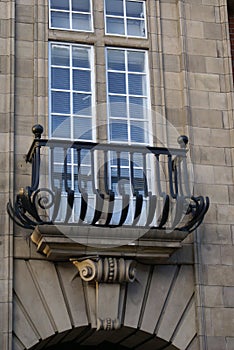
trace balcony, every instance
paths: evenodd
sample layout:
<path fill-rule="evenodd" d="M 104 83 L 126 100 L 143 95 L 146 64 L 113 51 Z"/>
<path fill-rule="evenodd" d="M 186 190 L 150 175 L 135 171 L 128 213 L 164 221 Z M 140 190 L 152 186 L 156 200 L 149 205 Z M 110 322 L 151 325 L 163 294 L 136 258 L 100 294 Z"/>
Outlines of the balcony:
<path fill-rule="evenodd" d="M 114 144 L 86 142 L 72 142 L 55 139 L 50 140 L 41 138 L 43 128 L 39 125 L 33 126 L 34 139 L 26 157 L 26 162 L 32 163 L 31 186 L 20 189 L 13 205 L 10 201 L 7 206 L 9 215 L 17 225 L 32 231 L 31 238 L 37 246 L 37 250 L 53 260 L 61 260 L 75 257 L 99 255 L 112 256 L 125 256 L 140 259 L 156 260 L 168 258 L 173 251 L 181 247 L 181 243 L 185 237 L 202 223 L 209 206 L 209 198 L 200 196 L 193 196 L 190 191 L 189 180 L 186 158 L 187 151 L 186 146 L 188 139 L 184 135 L 178 138 L 179 148 L 150 147 L 150 146 Z"/>

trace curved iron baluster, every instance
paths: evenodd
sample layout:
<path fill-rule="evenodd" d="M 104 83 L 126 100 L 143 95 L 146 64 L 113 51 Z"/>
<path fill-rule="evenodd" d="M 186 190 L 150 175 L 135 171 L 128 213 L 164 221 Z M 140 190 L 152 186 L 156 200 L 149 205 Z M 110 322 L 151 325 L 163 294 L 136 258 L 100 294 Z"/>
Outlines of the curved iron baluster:
<path fill-rule="evenodd" d="M 81 204 L 79 217 L 78 222 L 78 224 L 82 224 L 85 220 L 86 215 L 88 206 L 88 194 L 83 190 L 81 180 L 82 175 L 81 172 L 81 148 L 77 148 L 77 158 L 78 170 L 77 179 L 78 185 L 78 189 L 81 195 Z"/>
<path fill-rule="evenodd" d="M 114 207 L 114 203 L 115 195 L 111 188 L 109 188 L 109 184 L 111 181 L 109 178 L 108 156 L 108 155 L 106 150 L 104 150 L 104 186 L 106 194 L 106 201 L 108 197 L 108 204 L 106 222 L 105 220 L 104 226 L 108 226 L 110 224 L 113 214 Z"/>
<path fill-rule="evenodd" d="M 64 160 L 64 176 L 65 190 L 67 193 L 67 205 L 66 214 L 64 222 L 67 224 L 72 214 L 73 207 L 74 203 L 74 190 L 72 190 L 68 184 L 68 177 L 67 160 L 68 155 L 67 153 L 68 149 L 64 149 L 64 150 L 66 154 Z"/>
<path fill-rule="evenodd" d="M 134 217 L 132 224 L 133 226 L 137 225 L 138 222 L 140 218 L 142 212 L 143 200 L 143 196 L 141 194 L 137 194 L 136 197 L 136 201 Z"/>
<path fill-rule="evenodd" d="M 170 204 L 169 195 L 165 195 L 164 200 L 164 202 L 162 214 L 160 222 L 158 226 L 159 229 L 163 227 L 166 223 L 168 219 L 169 214 Z"/>
<path fill-rule="evenodd" d="M 174 183 L 173 180 L 173 167 L 172 156 L 170 153 L 168 156 L 168 169 L 169 179 L 169 183 L 170 193 L 171 197 L 175 199 L 177 197 L 178 193 L 178 186 L 176 182 L 175 183 L 176 177 L 174 177 Z"/>
<path fill-rule="evenodd" d="M 173 229 L 177 228 L 176 227 L 180 222 L 182 218 L 184 211 L 184 206 L 186 202 L 186 197 L 182 196 L 177 196 L 176 202 L 175 207 L 176 205 L 174 218 L 171 225 L 172 230 Z"/>
<path fill-rule="evenodd" d="M 148 211 L 146 223 L 146 227 L 150 226 L 150 225 L 152 222 L 153 221 L 156 210 L 157 200 L 157 196 L 152 194 L 152 192 L 149 192 L 148 207 Z"/>
<path fill-rule="evenodd" d="M 101 216 L 104 203 L 104 195 L 101 191 L 96 188 L 95 183 L 95 176 L 94 157 L 94 151 L 95 150 L 91 149 L 91 172 L 92 186 L 93 192 L 95 196 L 96 201 L 95 205 L 95 209 L 92 221 L 91 222 L 92 225 L 94 225 L 97 223 Z"/>

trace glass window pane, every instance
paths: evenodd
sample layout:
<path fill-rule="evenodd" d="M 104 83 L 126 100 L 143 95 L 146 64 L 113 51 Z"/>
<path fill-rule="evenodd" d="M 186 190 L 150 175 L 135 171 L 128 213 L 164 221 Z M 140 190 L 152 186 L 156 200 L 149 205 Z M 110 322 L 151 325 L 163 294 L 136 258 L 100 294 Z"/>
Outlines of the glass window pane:
<path fill-rule="evenodd" d="M 143 2 L 130 1 L 126 1 L 126 13 L 127 17 L 131 17 L 144 18 L 144 15 Z"/>
<path fill-rule="evenodd" d="M 110 117 L 114 117 L 127 118 L 127 110 L 126 97 L 122 96 L 109 96 L 109 113 Z"/>
<path fill-rule="evenodd" d="M 63 66 L 69 66 L 69 48 L 68 46 L 56 45 L 52 45 L 51 54 L 51 63 L 52 65 Z"/>
<path fill-rule="evenodd" d="M 144 75 L 130 74 L 128 75 L 129 87 L 129 94 L 136 95 L 146 95 L 146 80 Z"/>
<path fill-rule="evenodd" d="M 126 89 L 125 74 L 121 73 L 113 73 L 109 72 L 108 75 L 108 85 L 109 93 L 113 93 L 124 94 L 126 93 Z"/>
<path fill-rule="evenodd" d="M 57 89 L 69 90 L 70 88 L 70 81 L 69 76 L 70 78 L 69 69 L 59 68 L 52 68 L 51 71 L 51 87 Z"/>
<path fill-rule="evenodd" d="M 90 0 L 72 0 L 72 11 L 89 12 L 90 12 Z"/>
<path fill-rule="evenodd" d="M 108 69 L 111 70 L 118 70 L 125 71 L 125 55 L 123 50 L 108 50 Z"/>
<path fill-rule="evenodd" d="M 128 139 L 128 131 L 127 122 L 120 122 L 110 121 L 110 139 L 113 141 L 127 141 Z"/>
<path fill-rule="evenodd" d="M 124 20 L 120 18 L 108 17 L 106 18 L 107 32 L 107 33 L 112 34 L 118 34 L 123 35 L 125 34 L 124 25 Z"/>
<path fill-rule="evenodd" d="M 50 5 L 51 9 L 65 10 L 69 10 L 69 0 L 50 0 Z"/>
<path fill-rule="evenodd" d="M 89 14 L 83 14 L 73 13 L 72 16 L 72 29 L 78 30 L 89 31 L 91 30 L 91 19 Z"/>
<path fill-rule="evenodd" d="M 92 140 L 92 122 L 91 118 L 74 118 L 74 137 L 75 139 L 88 140 Z"/>
<path fill-rule="evenodd" d="M 70 138 L 70 118 L 65 116 L 52 116 L 52 135 L 53 137 Z M 61 162 L 61 157 L 59 159 Z"/>
<path fill-rule="evenodd" d="M 123 0 L 106 0 L 105 2 L 106 10 L 106 14 L 109 15 L 122 16 L 124 15 L 123 4 Z"/>
<path fill-rule="evenodd" d="M 69 18 L 69 13 L 65 12 L 56 12 L 52 11 L 51 14 L 51 27 L 56 28 L 68 28 L 70 27 Z"/>
<path fill-rule="evenodd" d="M 130 118 L 145 119 L 147 118 L 147 100 L 146 98 L 136 97 L 130 97 L 129 100 L 129 110 Z"/>
<path fill-rule="evenodd" d="M 90 62 L 89 53 L 89 49 L 83 48 L 73 47 L 72 50 L 72 61 L 73 67 L 88 68 L 90 68 Z"/>
<path fill-rule="evenodd" d="M 140 20 L 136 20 L 128 19 L 127 22 L 127 35 L 131 36 L 144 37 L 145 37 L 145 28 L 144 21 Z"/>
<path fill-rule="evenodd" d="M 140 122 L 139 121 L 135 122 L 131 122 L 130 128 L 131 130 L 131 140 L 132 142 L 145 143 L 149 141 L 146 139 L 147 135 L 147 130 L 145 129 L 146 125 L 144 122 Z"/>
<path fill-rule="evenodd" d="M 74 93 L 73 96 L 73 113 L 76 114 L 91 116 L 92 115 L 91 104 L 91 94 Z"/>
<path fill-rule="evenodd" d="M 144 72 L 145 70 L 145 52 L 128 51 L 128 70 L 134 72 Z"/>
<path fill-rule="evenodd" d="M 59 113 L 64 114 L 62 113 L 69 114 L 70 112 L 70 93 L 68 92 L 64 92 L 52 91 L 51 96 L 52 108 L 51 108 L 53 113 Z"/>
<path fill-rule="evenodd" d="M 80 91 L 90 92 L 91 90 L 91 76 L 90 71 L 80 70 L 73 70 L 73 90 Z"/>

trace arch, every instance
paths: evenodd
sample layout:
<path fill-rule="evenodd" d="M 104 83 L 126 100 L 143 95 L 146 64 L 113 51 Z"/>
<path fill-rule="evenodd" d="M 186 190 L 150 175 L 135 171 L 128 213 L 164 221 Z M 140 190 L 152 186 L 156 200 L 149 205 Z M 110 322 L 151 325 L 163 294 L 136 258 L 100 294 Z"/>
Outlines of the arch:
<path fill-rule="evenodd" d="M 151 266 L 138 263 L 137 268 L 137 277 L 134 282 L 122 285 L 120 298 L 124 298 L 120 330 L 111 331 L 102 330 L 98 331 L 90 326 L 95 318 L 95 311 L 92 306 L 87 304 L 87 293 L 93 293 L 95 299 L 95 290 L 90 292 L 84 282 L 78 277 L 76 268 L 69 262 L 61 262 L 55 263 L 44 260 L 31 260 L 15 259 L 14 300 L 14 350 L 36 349 L 55 350 L 47 348 L 49 346 L 78 341 L 78 344 L 90 346 L 110 342 L 131 348 L 137 344 L 137 350 L 158 349 L 179 350 L 189 350 L 196 337 L 196 320 L 194 296 L 194 285 L 193 266 L 185 265 L 178 266 L 174 265 L 159 265 Z"/>
<path fill-rule="evenodd" d="M 157 349 L 180 350 L 170 343 L 148 333 L 135 329 L 127 327 L 124 327 L 119 330 L 104 332 L 99 333 L 93 330 L 88 326 L 65 332 L 57 336 L 57 339 L 50 337 L 40 342 L 28 350 L 36 350 L 39 348 L 43 350 L 95 350 L 124 350 L 131 349 L 146 350 Z"/>

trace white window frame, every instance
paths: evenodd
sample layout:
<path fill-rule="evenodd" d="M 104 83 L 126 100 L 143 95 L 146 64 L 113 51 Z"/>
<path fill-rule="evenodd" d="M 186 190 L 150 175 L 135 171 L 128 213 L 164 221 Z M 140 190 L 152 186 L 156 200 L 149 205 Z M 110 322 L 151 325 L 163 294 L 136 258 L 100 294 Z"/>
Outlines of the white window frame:
<path fill-rule="evenodd" d="M 129 107 L 127 108 L 128 136 L 128 141 L 125 143 L 128 145 L 144 145 L 146 146 L 153 145 L 152 124 L 151 108 L 150 89 L 149 73 L 148 52 L 147 50 L 135 49 L 134 48 L 106 47 L 105 57 L 106 63 L 106 84 L 107 106 L 107 127 L 108 141 L 111 145 L 111 143 L 124 144 L 124 141 L 118 141 L 110 139 L 110 128 L 109 123 L 110 121 L 109 110 L 108 106 L 109 102 L 109 97 L 108 76 L 108 72 L 113 71 L 108 69 L 108 50 L 125 50 L 125 76 L 127 76 L 128 72 L 127 57 L 127 53 L 131 51 L 138 52 L 145 52 L 145 65 L 146 87 L 146 95 L 141 96 L 146 96 L 147 100 L 147 104 L 146 111 L 147 109 L 147 114 L 145 119 L 139 119 L 139 121 L 144 121 L 147 126 L 145 132 L 149 131 L 148 134 L 148 139 L 145 143 L 137 142 L 133 142 L 129 140 L 130 132 L 130 124 L 131 120 L 137 121 L 138 119 L 129 117 Z M 151 173 L 151 176 L 154 176 L 154 170 L 152 166 L 152 156 L 147 161 L 146 168 L 147 174 Z M 112 185 L 111 176 L 111 170 L 117 167 L 110 164 L 110 156 L 109 158 L 109 188 L 113 189 Z M 127 102 L 129 99 L 129 97 L 134 97 L 134 95 L 128 94 L 128 82 L 126 79 L 126 94 L 122 95 L 127 97 Z M 133 210 L 134 196 L 131 195 L 130 216 L 133 215 Z M 130 169 L 130 153 L 128 156 L 129 165 L 122 165 L 121 168 L 128 170 Z M 141 170 L 144 168 L 136 164 L 134 167 L 135 170 Z M 120 199 L 121 201 L 121 196 L 117 191 L 116 196 L 117 203 Z M 151 182 L 149 190 L 154 190 L 154 184 Z M 144 205 L 146 205 L 147 199 L 144 199 Z M 131 180 L 129 177 L 129 183 L 131 187 Z M 115 71 L 119 73 L 124 71 Z M 135 97 L 139 97 L 137 94 Z M 123 120 L 127 120 L 124 117 Z"/>
<path fill-rule="evenodd" d="M 151 110 L 150 86 L 149 75 L 148 51 L 148 50 L 137 49 L 131 48 L 110 47 L 106 47 L 105 51 L 106 71 L 106 82 L 107 116 L 107 128 L 108 142 L 119 143 L 125 143 L 129 145 L 133 144 L 148 145 L 153 145 L 153 136 L 151 131 L 148 135 L 148 140 L 145 142 L 133 142 L 129 140 L 130 132 L 130 121 L 139 121 L 144 122 L 148 124 L 147 130 L 152 130 L 152 122 L 150 110 Z M 109 107 L 108 109 L 109 101 L 109 95 L 114 95 L 119 96 L 122 94 L 113 94 L 109 93 L 108 78 L 108 73 L 115 70 L 108 70 L 108 50 L 114 50 L 125 51 L 125 75 L 127 80 L 128 70 L 126 60 L 127 52 L 145 52 L 145 62 L 146 90 L 146 94 L 141 96 L 147 97 L 147 105 L 146 110 L 147 108 L 148 114 L 147 112 L 148 118 L 146 119 L 142 119 L 130 118 L 129 114 L 130 114 L 129 108 L 127 108 L 127 119 L 123 118 L 123 120 L 127 120 L 128 130 L 128 141 L 124 142 L 125 141 L 112 141 L 110 135 L 110 119 L 115 120 L 121 120 L 121 118 L 114 118 L 109 116 Z M 128 82 L 126 82 L 126 90 L 127 88 L 126 94 L 123 94 L 122 96 L 126 96 L 127 100 L 127 104 L 129 104 L 129 97 L 139 97 L 139 95 L 133 95 L 128 93 Z M 124 71 L 115 71 L 119 73 Z"/>
<path fill-rule="evenodd" d="M 104 8 L 105 28 L 105 33 L 106 35 L 117 36 L 134 38 L 147 39 L 148 32 L 147 29 L 147 25 L 146 6 L 146 1 L 144 0 L 123 0 L 123 5 L 124 15 L 122 16 L 112 15 L 108 15 L 106 12 L 106 1 L 108 0 L 104 0 Z M 136 2 L 140 2 L 143 3 L 143 7 L 144 15 L 143 19 L 141 20 L 144 24 L 144 36 L 130 35 L 128 35 L 127 30 L 127 21 L 128 19 L 132 20 L 136 20 L 136 19 L 135 17 L 128 17 L 126 13 L 126 1 Z M 116 33 L 109 33 L 107 30 L 107 18 L 116 18 L 123 19 L 124 23 L 124 34 Z M 137 20 L 141 21 L 140 20 L 140 19 L 137 19 Z"/>
<path fill-rule="evenodd" d="M 53 29 L 69 31 L 86 32 L 92 32 L 94 31 L 93 20 L 93 0 L 89 0 L 90 4 L 90 12 L 84 12 L 76 11 L 72 11 L 72 0 L 69 0 L 69 10 L 67 10 L 51 9 L 51 0 L 49 0 L 49 29 Z M 90 30 L 77 29 L 73 29 L 72 24 L 72 15 L 73 13 L 78 14 L 90 15 Z M 51 21 L 51 12 L 69 13 L 69 28 L 65 28 L 57 27 L 52 26 Z"/>
<path fill-rule="evenodd" d="M 48 62 L 49 78 L 49 140 L 58 139 L 65 140 L 72 143 L 74 141 L 79 141 L 83 142 L 88 141 L 96 142 L 96 110 L 95 99 L 96 101 L 95 92 L 95 82 L 94 59 L 94 49 L 92 45 L 88 45 L 78 44 L 63 42 L 49 42 L 49 58 Z M 73 95 L 74 91 L 72 88 L 72 75 L 73 71 L 72 58 L 72 47 L 85 48 L 89 48 L 90 52 L 90 62 L 91 82 L 91 115 L 87 117 L 83 116 L 85 118 L 91 118 L 92 135 L 92 139 L 76 139 L 72 136 L 74 136 L 73 127 L 74 127 L 73 118 L 78 117 L 82 117 L 82 115 L 76 114 L 73 113 Z M 51 63 L 51 55 L 52 45 L 57 45 L 63 47 L 69 47 L 69 66 L 64 66 L 64 68 L 69 69 L 70 79 L 70 89 L 67 91 L 70 93 L 70 114 L 61 113 L 61 115 L 66 116 L 70 117 L 70 138 L 60 137 L 52 135 L 52 115 L 60 115 L 59 113 L 52 113 L 51 92 L 56 89 L 51 89 L 51 69 L 53 66 Z M 68 163 L 71 173 L 71 189 L 74 189 L 74 178 L 75 170 L 77 166 L 75 159 L 75 150 L 71 150 L 70 159 Z M 62 162 L 55 161 L 53 166 L 58 166 L 63 165 L 63 159 Z M 82 167 L 89 169 L 92 165 L 87 163 L 88 164 L 82 164 Z M 75 201 L 79 200 L 81 194 L 77 193 L 75 195 Z M 71 217 L 71 222 L 74 221 L 74 211 Z M 61 211 L 61 221 L 63 221 L 63 214 Z M 62 197 L 66 197 L 65 192 Z M 66 91 L 68 90 L 59 90 L 62 91 Z M 48 171 L 51 172 L 51 169 Z M 93 196 L 90 197 L 93 198 Z"/>
<path fill-rule="evenodd" d="M 49 68 L 48 66 L 49 72 L 49 139 L 60 139 L 65 140 L 63 139 L 74 141 L 96 141 L 96 112 L 95 103 L 96 99 L 95 92 L 95 80 L 94 61 L 95 57 L 94 56 L 94 49 L 92 45 L 88 45 L 78 44 L 63 42 L 49 42 L 49 58 L 48 62 Z M 76 114 L 73 113 L 73 95 L 74 91 L 71 87 L 72 83 L 72 74 L 73 70 L 72 61 L 72 56 L 71 52 L 73 47 L 84 48 L 90 48 L 90 61 L 91 83 L 91 108 L 92 112 L 89 117 L 83 116 L 85 118 L 91 118 L 92 132 L 92 139 L 77 139 L 73 137 L 73 124 L 74 126 L 73 119 L 76 117 L 82 117 L 82 115 Z M 51 88 L 51 67 L 52 69 L 51 60 L 51 49 L 53 45 L 68 47 L 70 52 L 69 58 L 70 62 L 69 67 L 64 67 L 67 69 L 69 68 L 70 76 L 70 90 L 60 90 L 62 91 L 66 91 L 70 93 L 70 114 L 61 113 L 62 116 L 67 115 L 70 119 L 70 138 L 61 137 L 53 136 L 52 133 L 52 115 L 60 115 L 60 113 L 52 113 L 51 94 L 53 90 L 57 90 Z"/>

